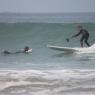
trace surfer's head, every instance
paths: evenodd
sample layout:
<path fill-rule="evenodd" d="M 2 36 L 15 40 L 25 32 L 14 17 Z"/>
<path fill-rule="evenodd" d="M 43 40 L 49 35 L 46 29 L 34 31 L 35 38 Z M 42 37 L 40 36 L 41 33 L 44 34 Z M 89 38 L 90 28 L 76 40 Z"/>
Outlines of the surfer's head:
<path fill-rule="evenodd" d="M 78 29 L 79 31 L 84 27 L 82 25 L 78 25 L 77 27 L 77 31 Z"/>
<path fill-rule="evenodd" d="M 24 49 L 24 51 L 28 51 L 29 49 L 29 47 L 27 45 Z"/>

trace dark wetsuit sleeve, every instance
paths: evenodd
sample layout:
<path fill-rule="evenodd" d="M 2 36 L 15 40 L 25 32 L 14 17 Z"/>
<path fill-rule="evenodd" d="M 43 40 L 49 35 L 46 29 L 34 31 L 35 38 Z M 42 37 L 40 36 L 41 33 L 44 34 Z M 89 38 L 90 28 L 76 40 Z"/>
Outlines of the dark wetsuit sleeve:
<path fill-rule="evenodd" d="M 73 36 L 72 37 L 72 38 L 75 37 L 79 36 L 81 34 L 81 30 L 79 33 Z"/>

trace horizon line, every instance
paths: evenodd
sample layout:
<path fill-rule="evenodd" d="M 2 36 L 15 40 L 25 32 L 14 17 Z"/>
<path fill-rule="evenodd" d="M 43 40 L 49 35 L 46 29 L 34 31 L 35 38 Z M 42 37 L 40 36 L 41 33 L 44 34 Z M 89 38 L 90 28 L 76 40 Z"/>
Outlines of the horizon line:
<path fill-rule="evenodd" d="M 56 14 L 69 13 L 95 13 L 95 12 L 10 12 L 4 11 L 6 12 L 0 12 L 0 14 L 3 13 L 1 14 L 6 13 L 19 14 Z"/>

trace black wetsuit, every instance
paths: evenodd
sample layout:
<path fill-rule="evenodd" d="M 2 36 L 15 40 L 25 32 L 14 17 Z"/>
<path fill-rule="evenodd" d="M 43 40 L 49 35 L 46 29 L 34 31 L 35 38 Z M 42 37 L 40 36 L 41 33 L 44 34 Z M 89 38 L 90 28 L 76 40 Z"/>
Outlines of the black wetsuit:
<path fill-rule="evenodd" d="M 83 29 L 81 29 L 79 33 L 71 37 L 76 37 L 80 35 L 81 33 L 82 36 L 80 40 L 81 45 L 83 48 L 83 40 L 85 42 L 87 46 L 91 46 L 90 45 L 88 42 L 89 34 L 87 30 Z"/>
<path fill-rule="evenodd" d="M 20 50 L 16 52 L 11 52 L 6 50 L 2 52 L 5 54 L 14 54 L 23 53 L 27 53 L 28 50 L 22 50 L 24 51 Z"/>

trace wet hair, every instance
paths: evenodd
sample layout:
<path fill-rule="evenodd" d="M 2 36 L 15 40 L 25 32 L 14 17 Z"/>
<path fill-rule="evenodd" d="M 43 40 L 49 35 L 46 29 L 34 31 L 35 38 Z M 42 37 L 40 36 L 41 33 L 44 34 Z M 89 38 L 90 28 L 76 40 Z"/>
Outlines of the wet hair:
<path fill-rule="evenodd" d="M 29 47 L 27 45 L 24 49 L 24 51 L 28 51 L 29 49 Z"/>

